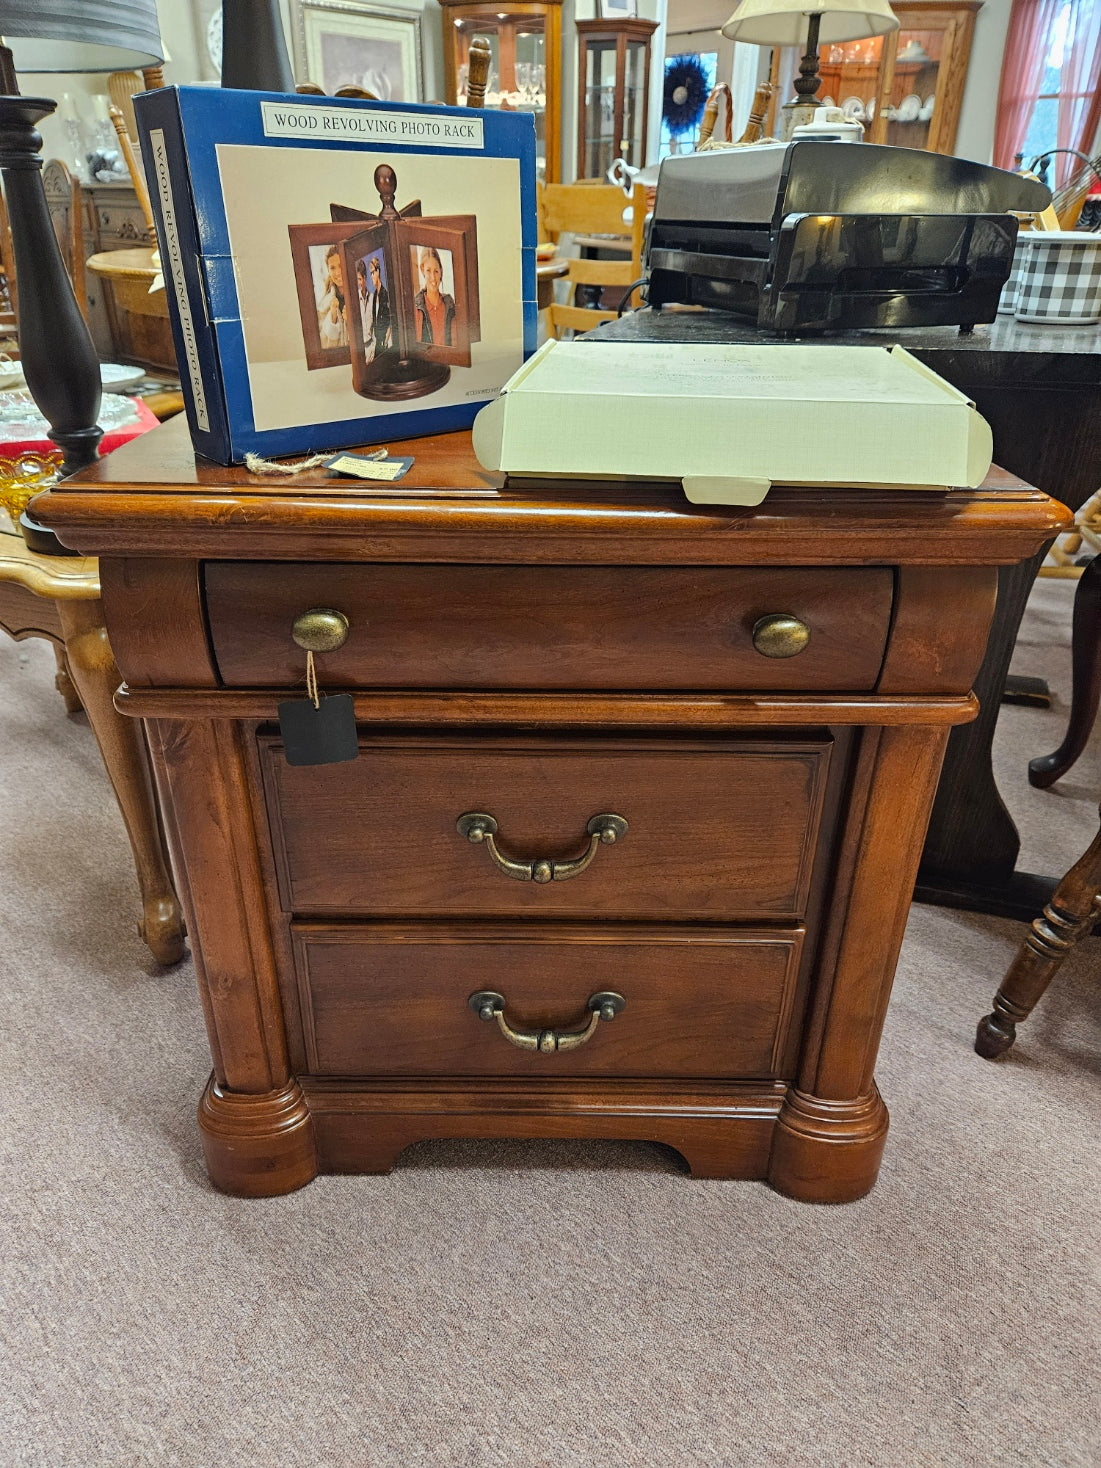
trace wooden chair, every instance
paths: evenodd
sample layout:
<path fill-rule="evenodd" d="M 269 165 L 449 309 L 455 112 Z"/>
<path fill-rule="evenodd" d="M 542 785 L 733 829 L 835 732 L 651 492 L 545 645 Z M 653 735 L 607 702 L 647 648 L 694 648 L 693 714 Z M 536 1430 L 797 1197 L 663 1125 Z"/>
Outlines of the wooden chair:
<path fill-rule="evenodd" d="M 1027 1018 L 1048 987 L 1072 948 L 1092 931 L 1101 917 L 1101 830 L 1090 846 L 1059 884 L 1051 900 L 1032 926 L 1010 965 L 995 998 L 993 1010 L 979 1021 L 974 1048 L 981 1057 L 996 1061 L 1014 1044 L 1017 1024 Z"/>
<path fill-rule="evenodd" d="M 165 84 L 162 66 L 155 66 L 141 71 L 114 72 L 108 77 L 108 92 L 112 105 L 122 111 L 129 137 L 135 139 L 138 135 L 132 98 L 139 93 L 162 88 Z"/>
<path fill-rule="evenodd" d="M 1072 663 L 1073 677 L 1070 715 L 1062 743 L 1053 753 L 1033 758 L 1028 764 L 1028 778 L 1031 785 L 1045 790 L 1068 773 L 1086 747 L 1092 733 L 1101 699 L 1101 553 L 1093 557 L 1081 571 L 1075 594 L 1072 618 Z"/>
<path fill-rule="evenodd" d="M 634 186 L 629 201 L 618 186 L 607 184 L 547 184 L 541 190 L 540 217 L 548 238 L 558 241 L 565 233 L 598 245 L 601 237 L 627 242 L 628 251 L 622 260 L 570 259 L 568 271 L 569 300 L 567 304 L 552 303 L 548 309 L 548 329 L 557 339 L 565 329 L 585 333 L 601 322 L 616 318 L 615 309 L 579 307 L 575 303 L 576 287 L 618 288 L 622 294 L 641 277 L 647 191 L 640 183 Z M 630 222 L 623 221 L 627 207 L 633 212 Z"/>

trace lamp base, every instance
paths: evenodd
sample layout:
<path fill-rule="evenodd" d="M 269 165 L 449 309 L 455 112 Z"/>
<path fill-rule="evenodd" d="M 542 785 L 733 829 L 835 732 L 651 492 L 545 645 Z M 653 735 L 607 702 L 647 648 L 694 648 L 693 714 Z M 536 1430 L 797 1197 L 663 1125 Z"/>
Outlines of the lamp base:
<path fill-rule="evenodd" d="M 791 141 L 795 127 L 813 123 L 820 108 L 825 104 L 816 97 L 794 97 L 779 109 L 778 129 L 780 140 L 784 142 Z"/>
<path fill-rule="evenodd" d="M 36 125 L 56 109 L 53 100 L 4 93 L 0 95 L 0 169 L 8 210 L 18 292 L 18 331 L 21 365 L 30 394 L 49 426 L 48 437 L 63 451 L 62 478 L 95 462 L 102 430 L 98 425 L 102 387 L 98 357 L 76 298 L 55 234 L 42 181 L 40 152 L 43 144 Z M 10 69 L 10 55 L 0 46 L 0 81 Z"/>

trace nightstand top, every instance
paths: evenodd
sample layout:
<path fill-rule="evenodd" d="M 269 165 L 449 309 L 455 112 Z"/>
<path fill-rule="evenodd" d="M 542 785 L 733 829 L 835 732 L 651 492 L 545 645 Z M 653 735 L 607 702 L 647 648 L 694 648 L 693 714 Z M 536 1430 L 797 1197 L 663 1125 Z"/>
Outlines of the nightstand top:
<path fill-rule="evenodd" d="M 314 469 L 291 478 L 257 476 L 241 466 L 225 468 L 195 456 L 182 415 L 150 432 L 34 500 L 35 517 L 84 554 L 187 556 L 224 559 L 373 560 L 675 564 L 1011 564 L 1032 555 L 1070 522 L 1064 507 L 996 467 L 980 489 L 930 492 L 774 488 L 758 508 L 695 506 L 686 501 L 678 484 L 576 482 L 516 485 L 479 467 L 465 431 L 389 444 L 391 454 L 414 456 L 414 466 L 398 485 L 367 486 Z"/>

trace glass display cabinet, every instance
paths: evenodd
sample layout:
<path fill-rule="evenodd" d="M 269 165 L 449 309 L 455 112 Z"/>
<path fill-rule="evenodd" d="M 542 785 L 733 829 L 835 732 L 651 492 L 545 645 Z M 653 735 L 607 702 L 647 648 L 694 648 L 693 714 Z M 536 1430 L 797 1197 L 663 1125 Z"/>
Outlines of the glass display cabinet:
<path fill-rule="evenodd" d="M 618 156 L 635 168 L 645 164 L 651 39 L 658 23 L 636 18 L 627 19 L 578 21 L 579 49 L 578 93 L 579 99 L 579 130 L 577 160 L 577 178 L 602 178 Z"/>
<path fill-rule="evenodd" d="M 519 0 L 513 4 L 487 3 L 483 0 L 442 0 L 446 98 L 449 105 L 465 105 L 469 47 L 475 35 L 483 35 L 490 43 L 492 58 L 484 106 L 531 112 L 535 118 L 538 177 L 545 182 L 556 182 L 560 179 L 561 95 L 561 0 Z"/>
<path fill-rule="evenodd" d="M 841 106 L 846 113 L 864 124 L 866 141 L 951 154 L 954 148 L 976 16 L 983 0 L 924 0 L 893 0 L 892 7 L 901 24 L 897 32 L 872 39 L 822 45 L 819 68 L 822 81 L 817 95 L 824 102 Z M 774 106 L 790 96 L 799 58 L 796 47 L 773 51 Z"/>

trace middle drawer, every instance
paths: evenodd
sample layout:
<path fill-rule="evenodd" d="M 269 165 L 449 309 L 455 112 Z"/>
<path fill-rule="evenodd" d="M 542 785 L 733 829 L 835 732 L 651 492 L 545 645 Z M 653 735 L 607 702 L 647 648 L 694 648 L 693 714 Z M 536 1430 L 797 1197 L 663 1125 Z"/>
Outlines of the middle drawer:
<path fill-rule="evenodd" d="M 829 737 L 689 741 L 493 738 L 362 739 L 356 761 L 315 767 L 288 766 L 277 737 L 260 737 L 261 762 L 282 907 L 290 913 L 362 915 L 569 916 L 640 920 L 795 920 L 806 910 L 832 747 Z"/>

